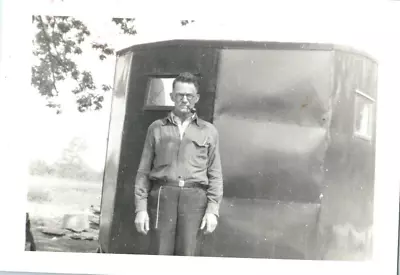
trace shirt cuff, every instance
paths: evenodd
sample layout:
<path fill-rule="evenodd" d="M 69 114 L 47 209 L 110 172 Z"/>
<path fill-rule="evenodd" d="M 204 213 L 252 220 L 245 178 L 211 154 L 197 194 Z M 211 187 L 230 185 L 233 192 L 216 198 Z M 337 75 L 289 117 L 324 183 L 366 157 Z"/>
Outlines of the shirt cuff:
<path fill-rule="evenodd" d="M 211 213 L 217 216 L 218 218 L 219 216 L 219 205 L 213 202 L 209 202 L 206 209 L 206 213 Z"/>
<path fill-rule="evenodd" d="M 147 211 L 147 200 L 145 199 L 141 199 L 143 200 L 139 200 L 136 204 L 135 214 L 141 211 Z"/>

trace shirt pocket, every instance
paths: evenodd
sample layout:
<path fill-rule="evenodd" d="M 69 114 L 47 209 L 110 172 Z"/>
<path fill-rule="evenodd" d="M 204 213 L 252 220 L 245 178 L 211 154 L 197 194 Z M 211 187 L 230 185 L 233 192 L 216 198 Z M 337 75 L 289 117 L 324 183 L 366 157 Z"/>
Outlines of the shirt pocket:
<path fill-rule="evenodd" d="M 175 147 L 176 147 L 171 137 L 162 137 L 156 142 L 155 151 L 155 155 L 154 166 L 157 167 L 163 166 L 167 166 L 171 164 L 173 159 L 173 154 L 176 154 L 176 150 Z"/>
<path fill-rule="evenodd" d="M 199 168 L 206 168 L 208 153 L 209 144 L 208 139 L 206 136 L 198 136 L 191 139 L 190 161 L 192 165 L 193 165 Z"/>

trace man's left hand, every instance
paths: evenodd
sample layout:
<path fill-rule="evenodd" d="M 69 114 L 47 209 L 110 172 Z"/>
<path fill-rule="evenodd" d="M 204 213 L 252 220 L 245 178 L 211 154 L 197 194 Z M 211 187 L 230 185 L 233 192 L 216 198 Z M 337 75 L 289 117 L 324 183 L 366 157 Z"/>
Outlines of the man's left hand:
<path fill-rule="evenodd" d="M 203 218 L 202 221 L 201 226 L 201 230 L 205 229 L 204 234 L 208 234 L 212 233 L 215 229 L 217 225 L 217 216 L 211 213 L 206 213 Z"/>

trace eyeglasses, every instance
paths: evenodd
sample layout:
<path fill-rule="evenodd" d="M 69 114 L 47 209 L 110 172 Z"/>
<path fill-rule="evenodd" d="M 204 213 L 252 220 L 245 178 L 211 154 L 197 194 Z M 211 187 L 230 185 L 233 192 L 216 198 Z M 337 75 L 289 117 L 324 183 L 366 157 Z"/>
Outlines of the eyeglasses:
<path fill-rule="evenodd" d="M 188 94 L 176 93 L 176 97 L 179 101 L 183 100 L 183 99 L 186 95 L 187 100 L 191 101 L 198 95 Z"/>

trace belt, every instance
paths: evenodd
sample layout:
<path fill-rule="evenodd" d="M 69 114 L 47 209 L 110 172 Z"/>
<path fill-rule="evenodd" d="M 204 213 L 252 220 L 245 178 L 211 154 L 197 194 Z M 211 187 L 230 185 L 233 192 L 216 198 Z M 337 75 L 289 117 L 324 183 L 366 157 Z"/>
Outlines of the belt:
<path fill-rule="evenodd" d="M 158 185 L 165 186 L 169 186 L 185 188 L 200 188 L 205 189 L 208 187 L 204 184 L 203 184 L 196 182 L 186 182 L 183 180 L 157 180 L 153 182 L 153 184 Z"/>

